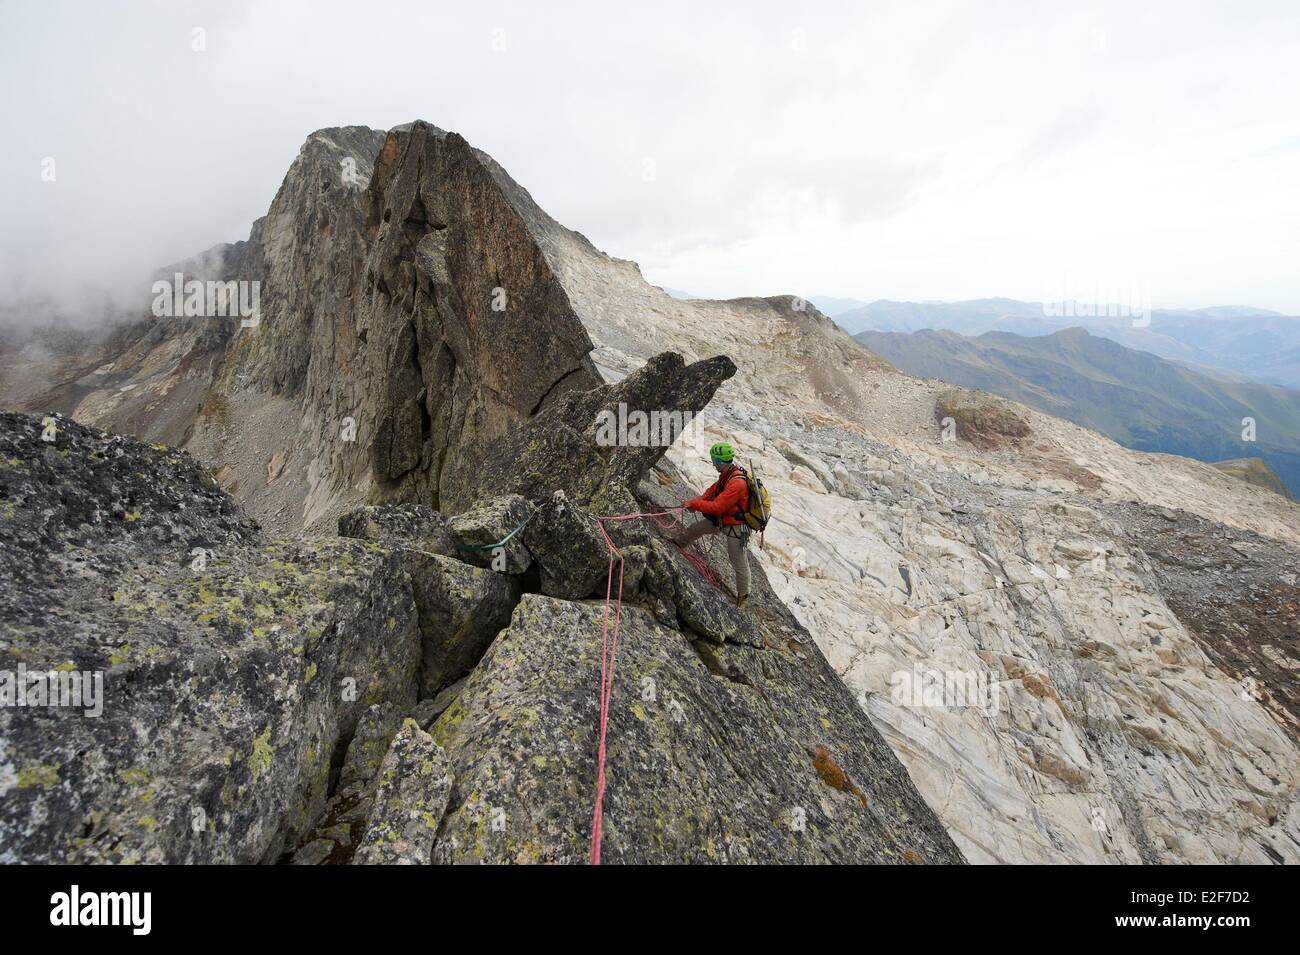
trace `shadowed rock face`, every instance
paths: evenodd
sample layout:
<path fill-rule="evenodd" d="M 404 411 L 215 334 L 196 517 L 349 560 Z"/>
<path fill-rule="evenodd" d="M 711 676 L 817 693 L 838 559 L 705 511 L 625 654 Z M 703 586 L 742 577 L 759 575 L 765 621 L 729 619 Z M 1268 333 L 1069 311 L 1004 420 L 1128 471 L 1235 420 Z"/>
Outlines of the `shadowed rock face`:
<path fill-rule="evenodd" d="M 417 122 L 409 131 L 390 133 L 379 155 L 367 199 L 368 226 L 376 233 L 367 262 L 367 296 L 361 319 L 362 332 L 368 332 L 368 372 L 378 400 L 371 462 L 384 497 L 439 501 L 447 485 L 462 487 L 475 483 L 476 456 L 464 450 L 501 437 L 567 389 L 596 387 L 600 380 L 587 357 L 592 345 L 533 239 L 476 154 L 462 138 Z"/>

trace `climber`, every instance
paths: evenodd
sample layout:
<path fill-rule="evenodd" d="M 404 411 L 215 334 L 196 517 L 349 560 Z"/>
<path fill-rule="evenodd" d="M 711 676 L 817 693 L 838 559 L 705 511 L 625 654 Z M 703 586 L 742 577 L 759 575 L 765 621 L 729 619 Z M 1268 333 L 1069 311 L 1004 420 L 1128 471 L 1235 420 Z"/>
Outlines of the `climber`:
<path fill-rule="evenodd" d="M 691 526 L 676 542 L 684 547 L 706 535 L 722 532 L 726 537 L 727 554 L 736 576 L 736 606 L 742 609 L 749 595 L 750 583 L 750 569 L 746 549 L 751 529 L 744 516 L 749 506 L 749 486 L 746 471 L 734 463 L 734 450 L 727 442 L 714 443 L 709 451 L 712 463 L 720 477 L 702 495 L 684 503 L 683 508 L 700 513 L 703 517 Z"/>

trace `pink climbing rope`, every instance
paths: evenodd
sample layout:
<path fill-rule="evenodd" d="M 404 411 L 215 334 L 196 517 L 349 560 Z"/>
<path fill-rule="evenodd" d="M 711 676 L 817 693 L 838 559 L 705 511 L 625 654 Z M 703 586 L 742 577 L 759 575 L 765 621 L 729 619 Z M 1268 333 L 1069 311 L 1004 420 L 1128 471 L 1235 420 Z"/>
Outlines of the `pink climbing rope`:
<path fill-rule="evenodd" d="M 624 575 L 624 557 L 606 530 L 604 522 L 651 518 L 662 531 L 679 524 L 682 507 L 665 511 L 594 517 L 608 549 L 607 591 L 604 611 L 602 637 L 599 731 L 597 759 L 597 773 L 589 864 L 599 865 L 601 861 L 603 810 L 603 800 L 606 784 L 605 770 L 607 729 L 621 619 L 622 592 Z M 702 557 L 682 551 L 684 555 L 716 586 L 720 586 L 715 574 Z M 615 557 L 619 566 L 617 595 L 613 589 Z M 611 599 L 615 606 L 613 631 L 609 626 Z"/>
<path fill-rule="evenodd" d="M 603 518 L 598 518 L 597 523 L 608 549 L 609 558 L 602 638 L 599 730 L 597 761 L 597 776 L 589 864 L 600 865 L 603 812 L 603 798 L 605 787 L 605 763 L 609 702 L 611 696 L 615 661 L 621 617 L 621 611 L 624 559 L 605 530 Z M 619 560 L 619 583 L 612 641 L 609 632 L 609 611 L 612 592 L 614 559 L 616 554 Z"/>
<path fill-rule="evenodd" d="M 716 589 L 723 590 L 723 585 L 720 578 L 703 556 L 693 551 L 680 549 L 682 556 L 696 568 L 704 579 Z"/>

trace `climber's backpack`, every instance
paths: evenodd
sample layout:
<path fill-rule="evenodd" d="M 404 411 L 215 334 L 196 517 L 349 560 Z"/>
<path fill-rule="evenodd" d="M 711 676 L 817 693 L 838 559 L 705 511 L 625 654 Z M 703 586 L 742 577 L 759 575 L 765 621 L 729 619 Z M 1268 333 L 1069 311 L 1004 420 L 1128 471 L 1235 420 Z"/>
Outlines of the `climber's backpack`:
<path fill-rule="evenodd" d="M 738 512 L 737 516 L 745 521 L 751 528 L 760 532 L 764 531 L 770 519 L 771 511 L 771 501 L 770 494 L 761 480 L 755 475 L 738 466 L 736 467 L 744 477 L 748 486 L 748 508 Z"/>

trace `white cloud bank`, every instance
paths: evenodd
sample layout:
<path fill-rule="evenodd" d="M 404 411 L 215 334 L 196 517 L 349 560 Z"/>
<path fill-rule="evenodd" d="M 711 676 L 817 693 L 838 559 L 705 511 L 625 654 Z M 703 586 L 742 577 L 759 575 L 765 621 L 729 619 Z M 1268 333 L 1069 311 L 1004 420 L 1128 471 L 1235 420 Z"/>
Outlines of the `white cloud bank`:
<path fill-rule="evenodd" d="M 389 127 L 418 117 L 459 132 L 497 158 L 548 211 L 613 254 L 638 260 L 650 280 L 705 295 L 834 294 L 870 299 L 1051 298 L 1065 287 L 1148 288 L 1155 307 L 1238 303 L 1300 313 L 1300 7 L 1291 2 L 1203 4 L 779 3 L 646 5 L 430 2 L 7 3 L 0 45 L 0 107 L 6 141 L 0 159 L 0 297 L 128 285 L 152 269 L 245 233 L 266 206 L 307 132 L 352 123 Z M 41 181 L 45 158 L 55 160 L 56 181 Z M 193 29 L 204 29 L 206 51 L 193 50 Z"/>

